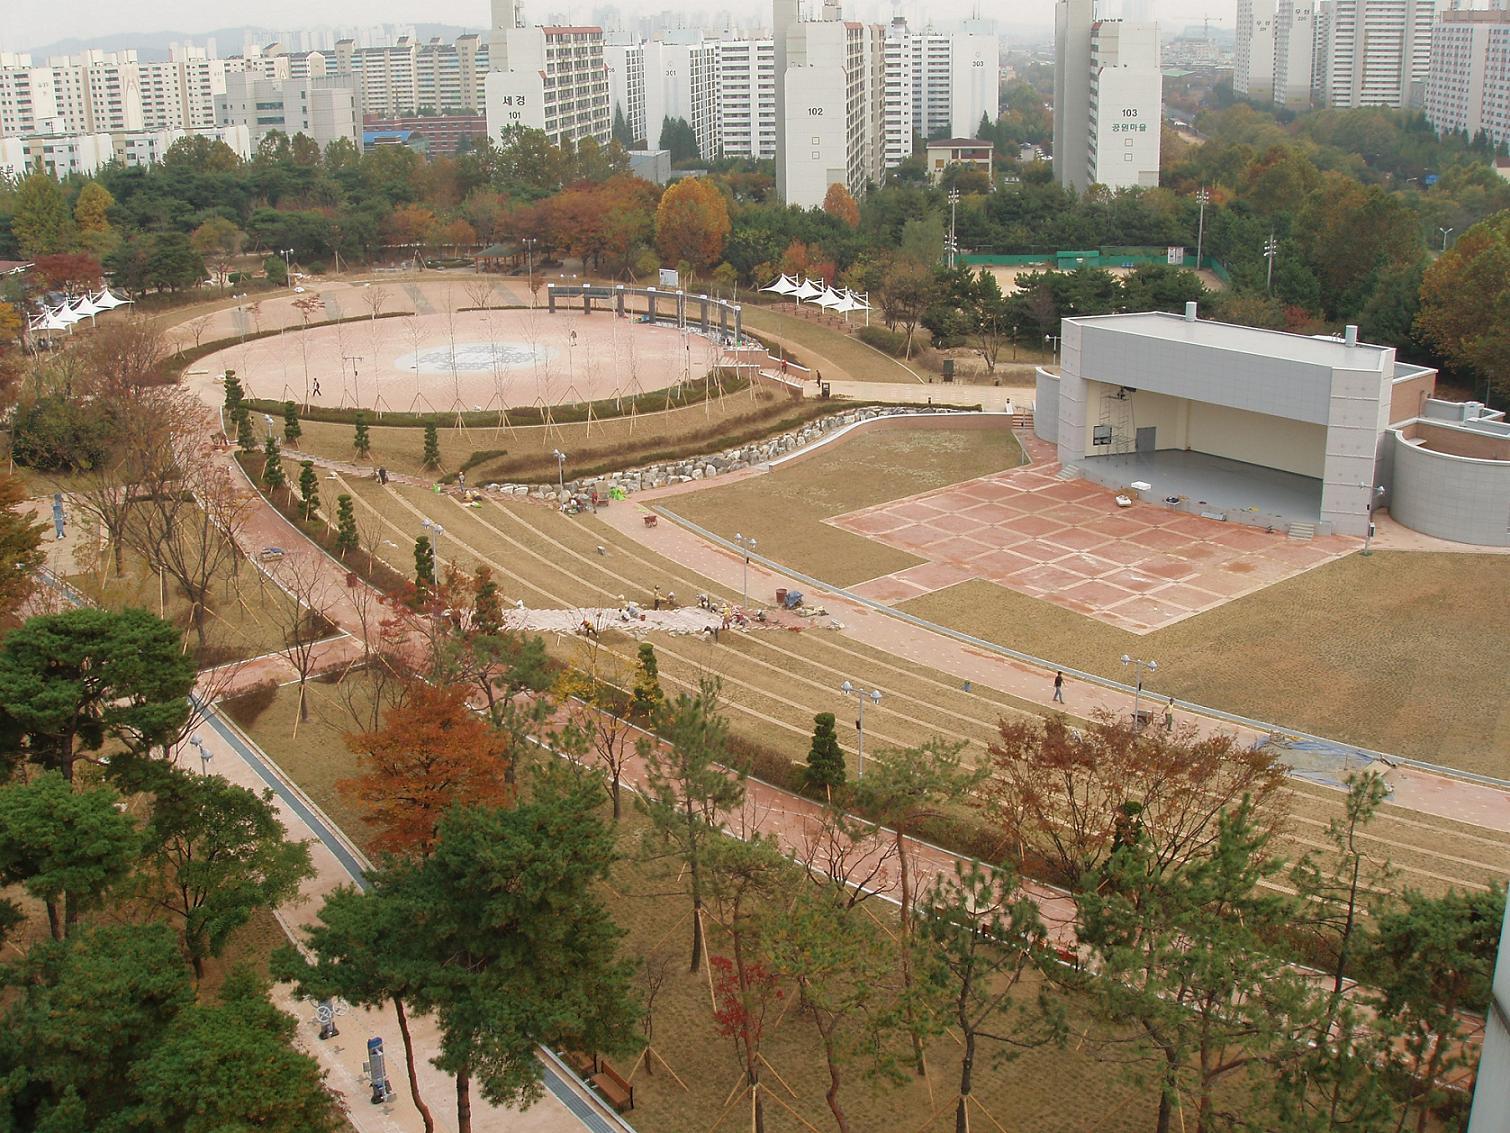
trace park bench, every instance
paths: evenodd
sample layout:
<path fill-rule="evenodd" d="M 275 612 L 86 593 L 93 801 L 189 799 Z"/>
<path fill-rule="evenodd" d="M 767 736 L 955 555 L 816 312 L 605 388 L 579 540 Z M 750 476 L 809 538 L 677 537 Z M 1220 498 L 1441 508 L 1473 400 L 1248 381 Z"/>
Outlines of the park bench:
<path fill-rule="evenodd" d="M 611 1106 L 618 1112 L 624 1112 L 634 1108 L 634 1086 L 618 1072 L 605 1057 L 600 1062 L 600 1071 L 592 1077 L 591 1083 Z"/>

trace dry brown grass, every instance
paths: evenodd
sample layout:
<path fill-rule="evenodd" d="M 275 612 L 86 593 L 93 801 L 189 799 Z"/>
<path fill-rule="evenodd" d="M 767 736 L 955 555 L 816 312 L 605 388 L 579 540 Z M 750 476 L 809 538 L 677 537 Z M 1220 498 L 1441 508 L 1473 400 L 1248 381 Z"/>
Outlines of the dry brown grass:
<path fill-rule="evenodd" d="M 903 604 L 906 611 L 1011 647 L 1111 677 L 1125 678 L 1119 659 L 1125 652 L 1159 660 L 1156 691 L 1372 748 L 1504 777 L 1510 748 L 1510 698 L 1505 697 L 1510 606 L 1494 597 L 1510 593 L 1510 559 L 1503 556 L 1380 551 L 1369 557 L 1351 555 L 1147 635 L 1138 636 L 986 582 L 971 581 Z"/>
<path fill-rule="evenodd" d="M 826 524 L 825 520 L 846 512 L 1013 467 L 1022 462 L 1021 447 L 1008 430 L 931 430 L 863 432 L 807 459 L 739 483 L 680 496 L 670 503 L 673 511 L 728 539 L 738 532 L 757 537 L 760 553 L 804 572 L 844 586 L 920 564 L 926 560 Z"/>
<path fill-rule="evenodd" d="M 976 683 L 968 692 L 950 675 L 860 643 L 839 632 L 728 634 L 718 647 L 690 638 L 658 637 L 656 643 L 663 682 L 670 692 L 691 688 L 702 675 L 715 674 L 721 678 L 732 731 L 743 740 L 796 761 L 805 758 L 815 711 L 846 711 L 836 687 L 846 678 L 873 684 L 886 694 L 880 709 L 867 716 L 868 743 L 912 745 L 938 733 L 968 740 L 967 755 L 978 759 L 1002 715 L 1042 709 Z M 620 594 L 647 597 L 653 584 L 689 596 L 701 588 L 726 601 L 738 596 L 649 551 L 591 516 L 569 517 L 539 506 L 508 504 L 471 511 L 451 506 L 445 554 L 469 569 L 486 556 L 506 594 L 547 608 L 598 605 Z M 1510 837 L 1396 808 L 1386 808 L 1368 837 L 1371 845 L 1401 868 L 1401 882 L 1434 893 L 1454 884 L 1482 887 L 1501 877 L 1510 854 Z M 416 489 L 382 490 L 368 482 L 352 484 L 364 523 L 376 519 L 369 506 L 400 527 L 385 529 L 396 543 L 381 552 L 399 564 L 419 520 L 409 506 L 429 510 L 434 499 Z M 1340 792 L 1295 782 L 1291 789 L 1291 822 L 1282 842 L 1291 857 L 1323 847 L 1324 826 L 1339 813 Z M 607 633 L 603 646 L 632 661 L 634 643 Z M 562 660 L 574 660 L 572 640 L 553 650 Z M 839 737 L 853 759 L 853 733 L 845 728 Z M 477 554 L 460 549 L 467 542 Z"/>

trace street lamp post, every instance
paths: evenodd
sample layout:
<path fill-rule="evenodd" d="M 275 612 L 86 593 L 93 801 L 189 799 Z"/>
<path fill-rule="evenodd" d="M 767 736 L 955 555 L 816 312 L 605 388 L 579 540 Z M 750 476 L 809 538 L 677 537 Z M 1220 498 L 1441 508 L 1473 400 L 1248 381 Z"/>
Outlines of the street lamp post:
<path fill-rule="evenodd" d="M 1052 349 L 1054 361 L 1058 362 L 1060 355 L 1061 337 L 1046 334 L 1043 339 L 1047 350 L 1052 343 Z"/>
<path fill-rule="evenodd" d="M 1372 554 L 1371 543 L 1375 533 L 1373 517 L 1376 501 L 1384 496 L 1386 490 L 1384 486 L 1378 485 L 1372 489 L 1372 493 L 1366 508 L 1366 527 L 1365 542 L 1362 554 L 1367 557 Z M 1360 484 L 1360 487 L 1367 488 L 1366 484 Z"/>
<path fill-rule="evenodd" d="M 1438 231 L 1442 234 L 1442 251 L 1444 254 L 1447 249 L 1448 238 L 1455 229 L 1454 227 L 1439 227 Z"/>
<path fill-rule="evenodd" d="M 1270 236 L 1266 241 L 1264 247 L 1264 255 L 1267 260 L 1266 291 L 1272 293 L 1272 276 L 1275 256 L 1277 255 L 1278 246 L 1276 238 L 1272 232 Z"/>
<path fill-rule="evenodd" d="M 882 697 L 880 690 L 865 690 L 854 685 L 847 679 L 840 685 L 840 691 L 847 696 L 855 696 L 859 706 L 856 724 L 857 732 L 857 765 L 856 778 L 863 776 L 864 742 L 864 713 L 867 702 L 877 707 Z"/>
<path fill-rule="evenodd" d="M 294 250 L 293 248 L 279 250 L 279 254 L 281 254 L 285 261 L 286 277 L 286 282 L 292 283 L 291 266 L 291 257 Z"/>
<path fill-rule="evenodd" d="M 742 606 L 748 606 L 748 569 L 751 556 L 757 545 L 757 540 L 753 537 L 744 537 L 741 533 L 736 533 L 735 542 L 741 546 L 743 554 L 743 565 Z"/>
<path fill-rule="evenodd" d="M 533 277 L 533 248 L 538 239 L 533 237 L 525 237 L 523 241 L 526 245 L 527 257 L 527 280 L 531 295 L 531 308 L 535 307 L 536 301 Z"/>
<path fill-rule="evenodd" d="M 1203 237 L 1204 233 L 1204 210 L 1210 199 L 1210 192 L 1204 185 L 1194 194 L 1199 206 L 1198 234 L 1196 262 L 1196 270 L 1200 269 L 1202 265 Z"/>
<path fill-rule="evenodd" d="M 565 453 L 558 449 L 554 449 L 552 454 L 557 461 L 558 465 L 558 489 L 564 493 L 564 464 L 567 457 Z"/>
<path fill-rule="evenodd" d="M 1135 700 L 1133 716 L 1134 729 L 1141 727 L 1140 702 L 1143 685 L 1143 675 L 1144 671 L 1151 674 L 1159 670 L 1157 661 L 1134 658 L 1124 653 L 1121 658 L 1121 662 L 1125 666 L 1131 665 L 1136 667 L 1138 673 L 1135 688 Z"/>
<path fill-rule="evenodd" d="M 196 735 L 191 737 L 189 742 L 196 750 L 201 760 L 202 768 L 202 775 L 208 776 L 208 766 L 213 756 L 208 750 L 200 737 Z"/>
<path fill-rule="evenodd" d="M 441 559 L 439 539 L 445 532 L 444 526 L 426 517 L 422 519 L 422 527 L 431 534 L 436 566 L 440 565 Z"/>
<path fill-rule="evenodd" d="M 956 226 L 957 206 L 960 194 L 958 188 L 951 188 L 948 193 L 948 200 L 951 208 L 949 241 L 948 248 L 948 266 L 951 271 L 956 265 L 957 246 L 956 235 Z"/>

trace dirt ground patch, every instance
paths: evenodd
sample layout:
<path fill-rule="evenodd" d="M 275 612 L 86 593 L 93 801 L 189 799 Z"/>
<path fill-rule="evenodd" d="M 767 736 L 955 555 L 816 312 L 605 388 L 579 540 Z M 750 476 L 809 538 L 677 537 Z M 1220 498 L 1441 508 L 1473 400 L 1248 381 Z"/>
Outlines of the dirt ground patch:
<path fill-rule="evenodd" d="M 728 539 L 738 532 L 756 537 L 760 553 L 811 575 L 846 586 L 922 563 L 923 559 L 834 527 L 823 521 L 838 514 L 1019 465 L 1022 459 L 1021 447 L 1008 430 L 943 429 L 862 433 L 805 460 L 736 484 L 677 497 L 675 512 Z"/>
<path fill-rule="evenodd" d="M 1510 702 L 1504 695 L 1510 607 L 1492 597 L 1510 592 L 1510 558 L 1489 555 L 1381 552 L 1347 557 L 1142 637 L 992 584 L 973 580 L 902 604 L 909 613 L 1087 671 L 1123 679 L 1123 653 L 1159 661 L 1154 690 L 1384 751 L 1503 777 L 1510 745 Z"/>

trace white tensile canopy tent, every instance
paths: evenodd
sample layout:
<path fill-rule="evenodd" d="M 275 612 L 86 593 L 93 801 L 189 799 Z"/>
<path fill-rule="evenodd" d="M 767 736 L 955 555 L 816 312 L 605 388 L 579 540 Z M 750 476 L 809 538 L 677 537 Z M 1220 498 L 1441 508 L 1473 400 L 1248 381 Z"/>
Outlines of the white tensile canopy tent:
<path fill-rule="evenodd" d="M 823 293 L 826 288 L 810 279 L 804 279 L 799 288 L 791 293 L 796 300 L 801 301 L 814 299 Z"/>
<path fill-rule="evenodd" d="M 794 280 L 783 273 L 776 281 L 761 289 L 761 291 L 785 295 L 791 294 L 801 286 Z"/>

